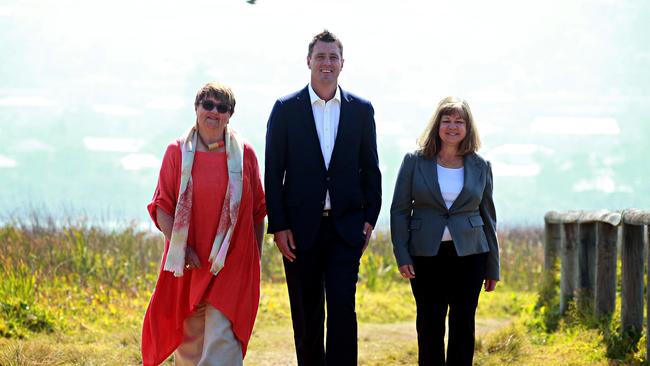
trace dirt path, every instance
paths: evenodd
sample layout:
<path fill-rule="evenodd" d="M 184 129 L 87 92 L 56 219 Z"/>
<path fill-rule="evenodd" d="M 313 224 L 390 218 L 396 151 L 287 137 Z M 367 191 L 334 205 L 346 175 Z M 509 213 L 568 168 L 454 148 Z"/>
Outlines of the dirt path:
<path fill-rule="evenodd" d="M 417 361 L 417 351 L 415 322 L 403 322 L 402 323 L 378 324 L 360 323 L 359 328 L 359 365 L 414 365 Z M 291 324 L 266 327 L 255 331 L 252 337 L 245 363 L 248 366 L 296 366 Z M 478 337 L 502 328 L 510 322 L 506 319 L 476 319 L 476 333 Z"/>

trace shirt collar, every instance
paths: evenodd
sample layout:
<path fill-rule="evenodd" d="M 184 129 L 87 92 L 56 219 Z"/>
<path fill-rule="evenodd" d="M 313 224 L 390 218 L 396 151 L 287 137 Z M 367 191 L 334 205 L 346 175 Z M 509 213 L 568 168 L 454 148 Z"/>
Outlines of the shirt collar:
<path fill-rule="evenodd" d="M 311 83 L 309 83 L 308 90 L 310 97 L 310 101 L 312 105 L 316 102 L 318 101 L 322 101 L 323 99 L 319 97 L 313 89 Z M 336 91 L 336 92 L 332 100 L 337 100 L 340 104 L 341 100 L 340 93 L 340 89 L 337 84 Z"/>

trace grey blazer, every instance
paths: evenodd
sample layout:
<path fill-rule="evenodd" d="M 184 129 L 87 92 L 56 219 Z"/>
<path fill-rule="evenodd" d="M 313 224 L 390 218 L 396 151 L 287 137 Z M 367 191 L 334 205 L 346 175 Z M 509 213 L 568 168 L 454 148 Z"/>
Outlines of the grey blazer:
<path fill-rule="evenodd" d="M 464 184 L 460 194 L 448 210 L 445 204 L 438 181 L 436 161 L 425 158 L 420 152 L 406 154 L 397 177 L 391 208 L 391 234 L 394 252 L 399 266 L 413 263 L 411 256 L 435 256 L 439 249 L 445 225 L 449 228 L 458 255 L 463 256 L 489 252 L 487 266 L 486 278 L 500 280 L 499 249 L 496 231 L 496 212 L 492 196 L 493 182 L 491 164 L 475 153 L 464 156 Z"/>

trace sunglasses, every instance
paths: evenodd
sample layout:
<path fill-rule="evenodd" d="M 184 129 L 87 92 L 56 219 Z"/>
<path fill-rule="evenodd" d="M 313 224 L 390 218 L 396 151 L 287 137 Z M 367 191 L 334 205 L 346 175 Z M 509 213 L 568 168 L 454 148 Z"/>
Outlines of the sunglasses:
<path fill-rule="evenodd" d="M 206 110 L 211 112 L 216 107 L 217 112 L 220 113 L 225 113 L 229 112 L 231 109 L 230 105 L 224 104 L 218 104 L 212 101 L 208 100 L 202 100 L 201 103 L 202 108 Z"/>

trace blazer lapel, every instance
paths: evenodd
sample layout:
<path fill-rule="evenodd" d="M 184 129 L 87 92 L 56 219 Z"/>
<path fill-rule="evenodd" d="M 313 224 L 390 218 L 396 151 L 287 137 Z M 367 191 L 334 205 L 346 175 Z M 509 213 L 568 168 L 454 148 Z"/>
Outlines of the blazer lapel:
<path fill-rule="evenodd" d="M 325 162 L 322 153 L 320 146 L 320 142 L 316 128 L 308 89 L 307 85 L 299 94 L 297 98 L 301 109 L 297 115 L 301 116 L 305 115 L 305 119 L 301 118 L 297 127 L 301 128 L 306 140 L 306 144 L 309 149 L 314 148 L 315 151 L 313 153 L 317 155 L 323 170 L 326 170 Z"/>
<path fill-rule="evenodd" d="M 471 196 L 470 187 L 477 185 L 480 181 L 482 177 L 482 171 L 478 163 L 475 158 L 475 154 L 471 154 L 466 156 L 464 162 L 464 182 L 463 187 L 461 191 L 450 208 L 450 211 L 454 209 L 463 205 Z"/>
<path fill-rule="evenodd" d="M 418 169 L 435 200 L 442 208 L 446 209 L 446 205 L 441 193 L 441 191 L 438 180 L 437 171 L 437 167 L 435 161 L 420 157 L 417 163 Z"/>

